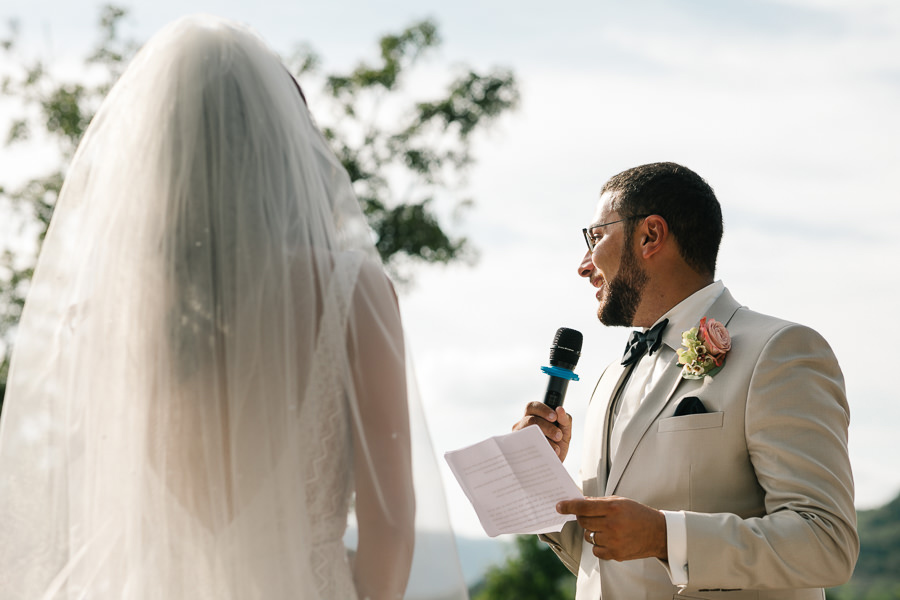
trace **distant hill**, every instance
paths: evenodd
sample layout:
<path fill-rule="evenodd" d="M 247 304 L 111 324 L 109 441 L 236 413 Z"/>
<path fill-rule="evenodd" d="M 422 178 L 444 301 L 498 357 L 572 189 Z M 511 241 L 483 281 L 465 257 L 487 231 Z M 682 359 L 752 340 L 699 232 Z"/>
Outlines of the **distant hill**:
<path fill-rule="evenodd" d="M 847 584 L 829 591 L 828 598 L 835 600 L 893 600 L 900 599 L 900 495 L 882 507 L 858 512 L 858 529 L 861 545 L 859 558 L 851 581 Z"/>

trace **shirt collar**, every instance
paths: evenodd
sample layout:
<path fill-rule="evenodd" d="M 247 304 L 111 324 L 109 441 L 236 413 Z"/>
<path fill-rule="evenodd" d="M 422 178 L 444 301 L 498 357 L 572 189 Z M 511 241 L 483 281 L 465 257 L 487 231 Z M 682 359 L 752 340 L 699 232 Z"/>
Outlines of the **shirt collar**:
<path fill-rule="evenodd" d="M 674 350 L 682 346 L 682 333 L 698 325 L 700 320 L 725 290 L 724 282 L 717 280 L 684 299 L 659 318 L 657 323 L 665 319 L 670 320 L 663 334 L 663 342 Z"/>

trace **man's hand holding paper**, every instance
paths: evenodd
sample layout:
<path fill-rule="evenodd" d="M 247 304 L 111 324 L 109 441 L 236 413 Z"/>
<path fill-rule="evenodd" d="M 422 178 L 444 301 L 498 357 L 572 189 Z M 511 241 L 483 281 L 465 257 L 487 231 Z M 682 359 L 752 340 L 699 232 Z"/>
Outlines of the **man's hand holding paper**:
<path fill-rule="evenodd" d="M 562 465 L 557 455 L 549 445 L 542 429 L 536 426 L 516 430 L 509 434 L 494 437 L 462 449 L 445 453 L 445 457 L 451 469 L 473 506 L 487 534 L 492 537 L 503 533 L 532 534 L 559 531 L 564 523 L 575 519 L 575 515 L 561 515 L 555 508 L 560 501 L 584 498 L 582 493 Z"/>

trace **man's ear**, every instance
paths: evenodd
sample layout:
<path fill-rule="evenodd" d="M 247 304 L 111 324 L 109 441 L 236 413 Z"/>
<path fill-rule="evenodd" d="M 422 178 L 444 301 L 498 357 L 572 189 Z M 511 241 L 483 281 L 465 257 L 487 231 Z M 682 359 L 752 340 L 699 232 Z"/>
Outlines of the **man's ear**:
<path fill-rule="evenodd" d="M 649 215 L 639 226 L 640 253 L 643 258 L 649 258 L 659 252 L 664 246 L 668 240 L 670 234 L 668 225 L 664 218 L 658 215 Z"/>

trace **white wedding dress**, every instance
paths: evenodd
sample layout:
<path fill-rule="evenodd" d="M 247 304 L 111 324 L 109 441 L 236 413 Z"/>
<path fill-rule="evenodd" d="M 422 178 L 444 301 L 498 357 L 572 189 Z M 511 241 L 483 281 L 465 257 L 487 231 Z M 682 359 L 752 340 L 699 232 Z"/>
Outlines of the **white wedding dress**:
<path fill-rule="evenodd" d="M 316 126 L 283 63 L 246 27 L 211 17 L 186 17 L 161 30 L 136 56 L 94 117 L 70 166 L 42 251 L 19 327 L 0 430 L 0 600 L 327 600 L 399 598 L 462 599 L 467 597 L 447 516 L 443 490 L 409 365 L 397 301 L 348 178 Z"/>
<path fill-rule="evenodd" d="M 340 362 L 342 338 L 319 335 L 312 372 L 319 375 L 314 379 L 310 396 L 314 398 L 333 397 L 326 402 L 308 402 L 301 410 L 301 421 L 320 424 L 313 432 L 307 452 L 303 455 L 307 502 L 311 525 L 311 565 L 316 589 L 322 598 L 357 598 L 343 542 L 353 488 L 352 473 L 351 414 L 346 399 L 340 396 L 340 371 L 334 367 Z M 355 280 L 361 257 L 352 254 L 338 257 L 336 271 L 347 271 L 345 275 L 336 278 L 326 297 L 323 320 L 326 324 L 321 331 L 336 329 L 346 324 L 353 290 L 348 288 L 346 282 Z"/>

